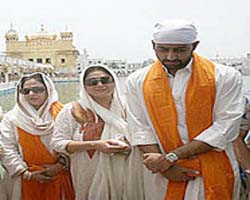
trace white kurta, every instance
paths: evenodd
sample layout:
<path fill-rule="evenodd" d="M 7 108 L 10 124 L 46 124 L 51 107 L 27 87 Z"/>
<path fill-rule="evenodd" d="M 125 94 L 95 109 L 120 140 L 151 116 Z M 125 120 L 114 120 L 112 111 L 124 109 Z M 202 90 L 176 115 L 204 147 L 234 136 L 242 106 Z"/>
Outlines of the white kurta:
<path fill-rule="evenodd" d="M 11 178 L 10 176 L 16 175 L 15 174 L 20 171 L 23 171 L 28 168 L 28 167 L 25 161 L 23 160 L 22 149 L 18 142 L 18 135 L 17 128 L 13 122 L 12 121 L 12 117 L 14 117 L 14 114 L 12 110 L 7 113 L 6 113 L 2 122 L 2 142 L 4 146 L 4 153 L 2 157 L 2 160 L 4 165 L 8 170 L 9 175 L 7 180 L 6 187 L 8 184 L 8 190 L 13 200 L 17 200 L 21 198 L 21 186 L 20 175 L 19 177 Z M 52 135 L 50 134 L 51 135 L 46 135 L 40 136 L 41 141 L 50 152 L 52 154 L 54 153 L 52 147 L 50 146 L 50 142 Z"/>
<path fill-rule="evenodd" d="M 116 155 L 106 154 L 96 151 L 91 160 L 86 151 L 80 152 L 75 152 L 70 155 L 71 159 L 71 171 L 77 200 L 133 200 L 131 199 L 143 200 L 144 191 L 143 191 L 141 171 L 142 163 L 142 157 L 137 148 L 133 148 L 133 150 L 129 156 L 123 155 Z M 83 109 L 90 109 L 95 116 L 95 121 L 100 117 L 104 122 L 104 126 L 102 131 L 101 140 L 115 139 L 117 135 L 123 135 L 129 139 L 130 137 L 128 131 L 126 119 L 126 109 L 120 94 L 119 83 L 115 74 L 105 66 L 97 66 L 106 70 L 113 77 L 115 85 L 112 97 L 110 108 L 108 109 L 97 103 L 88 93 L 85 88 L 83 80 L 88 69 L 96 65 L 87 67 L 83 70 L 80 76 L 80 95 L 79 103 Z M 64 152 L 67 145 L 72 141 L 79 141 L 83 140 L 84 131 L 80 131 L 80 125 L 76 122 L 71 113 L 72 104 L 68 104 L 59 114 L 56 120 L 55 127 L 52 140 L 52 144 L 57 151 Z M 128 170 L 134 168 L 131 172 Z"/>
<path fill-rule="evenodd" d="M 129 164 L 133 167 L 135 172 L 137 168 L 137 163 L 133 163 L 130 159 L 131 155 L 127 158 L 126 156 L 106 154 L 96 151 L 91 160 L 86 151 L 81 152 L 77 152 L 70 154 L 71 162 L 71 172 L 74 188 L 76 195 L 76 200 L 101 200 L 99 199 L 108 200 L 116 200 L 143 199 L 143 194 L 141 191 L 141 179 L 140 174 L 136 174 L 133 176 L 128 176 L 127 172 Z M 67 104 L 59 114 L 56 120 L 52 142 L 52 144 L 57 151 L 67 153 L 65 149 L 68 143 L 72 141 L 83 141 L 83 136 L 80 130 L 80 125 L 76 122 L 71 113 L 72 104 Z M 112 138 L 112 135 L 108 135 L 102 134 L 101 139 L 108 139 Z M 133 159 L 141 157 L 134 151 L 133 151 Z M 131 183 L 126 187 L 126 180 Z M 136 198 L 130 198 L 128 195 L 136 196 Z M 131 191 L 131 187 L 136 190 Z M 139 179 L 135 179 L 137 175 Z M 129 194 L 125 191 L 130 191 Z"/>
<path fill-rule="evenodd" d="M 242 83 L 240 73 L 232 68 L 220 65 L 215 65 L 216 95 L 213 113 L 213 124 L 196 137 L 195 139 L 206 143 L 219 149 L 225 150 L 230 160 L 235 176 L 235 181 L 234 200 L 238 199 L 240 182 L 239 181 L 239 174 L 238 167 L 231 142 L 237 137 L 240 124 L 240 120 L 243 110 L 243 104 Z M 149 66 L 134 73 L 127 79 L 125 92 L 127 97 L 129 108 L 129 113 L 128 120 L 132 135 L 132 141 L 133 145 L 160 144 L 147 111 L 143 95 L 143 82 L 150 67 Z M 174 77 L 166 72 L 172 89 L 172 93 L 176 106 L 178 117 L 178 129 L 183 143 L 185 144 L 189 142 L 187 128 L 185 110 L 185 97 L 186 89 L 192 72 L 191 61 L 185 68 L 178 71 Z M 198 177 L 193 181 L 189 181 L 185 195 L 185 200 L 200 200 L 204 199 L 204 190 L 202 178 Z M 166 189 L 161 191 L 165 193 Z"/>

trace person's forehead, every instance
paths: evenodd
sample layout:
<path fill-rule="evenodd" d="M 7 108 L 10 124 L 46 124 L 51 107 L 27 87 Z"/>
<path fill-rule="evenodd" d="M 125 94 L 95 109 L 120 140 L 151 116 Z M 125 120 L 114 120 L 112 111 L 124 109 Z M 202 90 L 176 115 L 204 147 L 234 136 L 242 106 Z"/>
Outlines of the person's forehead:
<path fill-rule="evenodd" d="M 101 77 L 106 76 L 111 76 L 109 74 L 105 72 L 100 70 L 95 70 L 97 71 L 93 71 L 89 73 L 86 77 L 87 78 Z"/>
<path fill-rule="evenodd" d="M 26 80 L 24 84 L 23 83 L 24 88 L 25 86 L 36 85 L 42 85 L 44 84 L 40 82 L 32 78 L 33 79 Z"/>
<path fill-rule="evenodd" d="M 184 48 L 189 47 L 193 44 L 175 44 L 161 43 L 156 43 L 154 44 L 158 47 L 171 48 Z"/>

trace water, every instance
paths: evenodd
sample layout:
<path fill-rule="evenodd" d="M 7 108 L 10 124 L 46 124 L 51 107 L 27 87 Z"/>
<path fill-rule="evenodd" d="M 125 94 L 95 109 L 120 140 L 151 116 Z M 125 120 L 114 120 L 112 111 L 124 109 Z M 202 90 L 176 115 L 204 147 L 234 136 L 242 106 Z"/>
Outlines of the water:
<path fill-rule="evenodd" d="M 77 100 L 79 95 L 79 82 L 75 81 L 76 82 L 56 82 L 55 85 L 59 95 L 59 101 L 65 104 L 66 103 Z M 3 94 L 0 94 L 0 104 L 4 113 L 12 109 L 15 103 L 15 89 L 11 90 L 7 93 Z M 120 85 L 123 91 L 125 78 L 124 77 L 120 77 L 119 79 Z"/>
<path fill-rule="evenodd" d="M 79 82 L 56 82 L 55 85 L 59 95 L 59 99 L 62 103 L 66 103 L 77 100 L 78 99 L 79 89 Z M 14 90 L 12 90 L 8 93 L 0 95 L 0 102 L 4 113 L 13 108 L 15 100 Z M 243 76 L 243 80 L 244 92 L 248 95 L 250 96 L 250 76 Z M 124 88 L 124 85 L 125 79 L 126 78 L 122 77 L 120 78 L 119 79 L 120 85 L 123 91 Z"/>

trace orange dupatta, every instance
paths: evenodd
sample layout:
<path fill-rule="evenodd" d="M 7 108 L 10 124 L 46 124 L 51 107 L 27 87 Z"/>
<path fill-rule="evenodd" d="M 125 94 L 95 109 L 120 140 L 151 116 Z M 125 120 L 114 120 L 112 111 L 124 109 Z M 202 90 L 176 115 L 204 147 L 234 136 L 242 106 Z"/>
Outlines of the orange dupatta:
<path fill-rule="evenodd" d="M 22 178 L 22 200 L 63 200 L 63 190 L 64 192 L 66 200 L 74 200 L 74 192 L 72 184 L 71 179 L 70 173 L 62 170 L 53 180 L 47 183 L 40 183 L 36 181 L 29 180 L 29 181 Z M 35 171 L 44 169 L 42 165 L 48 164 L 52 164 L 56 163 L 56 158 L 52 156 L 41 141 L 39 136 L 33 135 L 28 133 L 22 129 L 18 127 L 19 143 L 22 148 L 23 156 L 24 160 L 28 165 L 30 171 Z M 60 102 L 56 102 L 52 104 L 50 111 L 52 113 L 54 120 L 61 109 L 63 106 Z"/>
<path fill-rule="evenodd" d="M 176 148 L 183 145 L 177 128 L 178 118 L 174 100 L 167 76 L 160 62 L 156 61 L 152 66 L 145 78 L 143 88 L 143 92 L 146 106 L 154 128 L 164 150 L 167 153 Z M 213 124 L 213 107 L 215 99 L 215 74 L 214 65 L 209 61 L 193 53 L 193 63 L 192 74 L 187 88 L 185 101 L 186 105 L 186 120 L 188 131 L 190 141 Z M 232 199 L 234 184 L 234 177 L 232 168 L 225 151 L 216 151 L 212 150 L 205 153 L 198 155 L 197 159 L 187 160 L 180 160 L 177 165 L 197 170 L 199 170 L 204 182 L 206 200 L 228 200 Z M 177 182 L 169 181 L 165 200 L 180 200 L 184 199 L 186 186 L 186 182 Z"/>
<path fill-rule="evenodd" d="M 94 114 L 90 109 L 86 108 L 87 109 L 82 108 L 78 101 L 74 102 L 73 101 L 71 112 L 72 115 L 79 124 L 81 124 L 80 132 L 81 130 L 83 133 L 83 141 L 87 141 L 100 140 L 101 138 L 102 133 L 104 125 L 104 121 L 99 117 L 94 115 Z M 91 160 L 93 157 L 96 151 L 97 150 L 91 149 L 93 150 L 87 150 L 88 155 Z M 95 117 L 99 118 L 98 119 L 96 124 L 95 120 L 96 121 Z"/>

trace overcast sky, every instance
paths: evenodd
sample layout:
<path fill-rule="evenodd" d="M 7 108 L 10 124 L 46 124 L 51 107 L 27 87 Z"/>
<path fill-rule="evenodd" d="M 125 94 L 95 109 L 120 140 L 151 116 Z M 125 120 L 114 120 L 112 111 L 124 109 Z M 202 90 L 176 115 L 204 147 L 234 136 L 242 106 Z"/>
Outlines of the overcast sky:
<path fill-rule="evenodd" d="M 1 0 L 0 25 L 0 51 L 5 51 L 5 40 L 4 35 L 10 28 L 12 22 L 14 29 L 18 32 L 20 40 L 24 40 L 24 35 L 36 34 L 40 29 L 42 23 L 49 33 L 59 33 L 67 28 L 74 33 L 74 44 L 78 50 L 82 53 L 85 47 L 92 58 L 121 59 L 126 59 L 131 62 L 140 62 L 149 58 L 154 58 L 154 53 L 151 46 L 151 37 L 154 23 L 167 18 L 179 18 L 192 20 L 197 25 L 199 34 L 200 44 L 197 50 L 200 54 L 209 58 L 213 58 L 218 54 L 222 57 L 245 57 L 247 52 L 250 52 L 250 0 L 170 0 L 81 0 L 21 0 Z"/>

